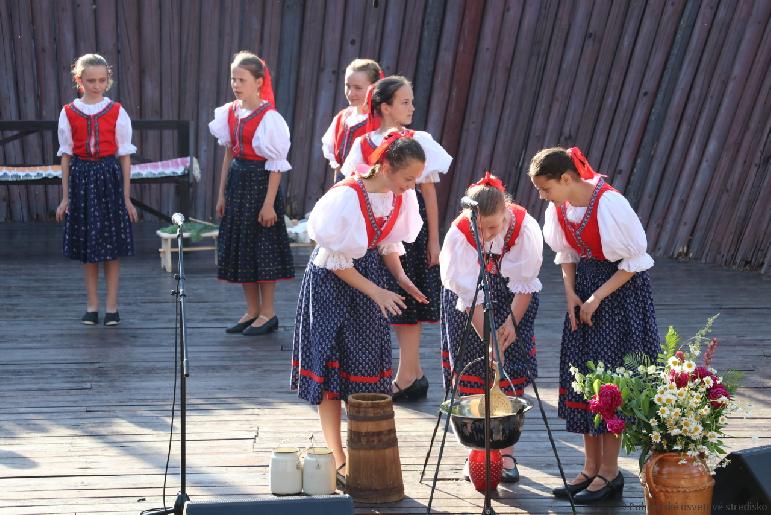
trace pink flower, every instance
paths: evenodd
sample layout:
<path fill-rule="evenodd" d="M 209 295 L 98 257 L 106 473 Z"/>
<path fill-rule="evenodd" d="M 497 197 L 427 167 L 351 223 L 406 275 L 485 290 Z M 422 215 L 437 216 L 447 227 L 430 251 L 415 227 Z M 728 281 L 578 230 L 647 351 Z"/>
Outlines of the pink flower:
<path fill-rule="evenodd" d="M 681 362 L 684 361 L 684 352 L 679 350 L 675 353 L 675 357 L 677 357 Z"/>
<path fill-rule="evenodd" d="M 713 337 L 708 345 L 708 347 L 704 355 L 704 366 L 707 367 L 711 364 L 718 342 L 717 338 Z"/>
<path fill-rule="evenodd" d="M 717 384 L 710 389 L 709 388 L 707 395 L 710 400 L 710 403 L 713 408 L 720 408 L 724 406 L 724 402 L 719 401 L 720 397 L 725 397 L 726 399 L 730 399 L 730 395 L 726 388 L 721 384 Z"/>
<path fill-rule="evenodd" d="M 695 368 L 693 374 L 692 372 L 692 377 L 700 379 L 707 377 L 711 377 L 714 381 L 718 378 L 704 366 L 699 366 Z"/>
<path fill-rule="evenodd" d="M 614 434 L 618 435 L 622 433 L 625 427 L 625 422 L 621 418 L 614 417 L 606 421 L 608 431 Z"/>
<path fill-rule="evenodd" d="M 682 372 L 676 373 L 673 369 L 670 372 L 670 381 L 674 382 L 678 388 L 682 388 L 686 386 L 688 382 L 689 378 L 689 374 L 686 372 Z"/>
<path fill-rule="evenodd" d="M 600 387 L 599 396 L 599 401 L 604 410 L 615 412 L 622 404 L 622 398 L 621 393 L 617 385 L 608 383 L 610 384 L 605 384 Z"/>

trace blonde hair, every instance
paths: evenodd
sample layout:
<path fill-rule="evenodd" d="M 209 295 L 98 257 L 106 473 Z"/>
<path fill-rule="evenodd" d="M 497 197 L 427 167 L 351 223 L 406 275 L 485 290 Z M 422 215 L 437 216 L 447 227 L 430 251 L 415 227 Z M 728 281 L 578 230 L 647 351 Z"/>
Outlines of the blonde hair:
<path fill-rule="evenodd" d="M 77 84 L 77 79 L 80 79 L 86 67 L 93 66 L 104 66 L 107 71 L 108 79 L 107 90 L 109 90 L 113 84 L 112 75 L 112 68 L 104 57 L 95 53 L 81 55 L 74 63 L 71 72 L 75 88 L 80 92 L 82 91 L 82 87 Z"/>
<path fill-rule="evenodd" d="M 379 80 L 381 76 L 382 70 L 380 66 L 375 60 L 359 58 L 353 60 L 346 68 L 346 72 L 365 72 L 367 75 L 370 83 L 373 84 Z"/>
<path fill-rule="evenodd" d="M 230 66 L 231 71 L 235 68 L 242 68 L 250 72 L 255 79 L 265 78 L 265 64 L 255 53 L 243 50 L 233 55 L 233 60 Z"/>

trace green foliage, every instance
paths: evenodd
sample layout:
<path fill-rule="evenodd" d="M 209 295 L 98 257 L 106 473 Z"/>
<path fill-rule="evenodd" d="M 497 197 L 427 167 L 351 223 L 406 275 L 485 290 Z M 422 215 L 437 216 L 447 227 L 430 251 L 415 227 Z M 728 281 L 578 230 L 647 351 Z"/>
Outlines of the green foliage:
<path fill-rule="evenodd" d="M 182 226 L 182 232 L 190 238 L 194 242 L 201 241 L 203 233 L 213 231 L 218 229 L 218 226 L 212 223 L 200 221 L 191 221 L 189 222 L 184 222 Z M 177 234 L 177 225 L 172 225 L 158 230 L 161 232 L 167 234 Z"/>

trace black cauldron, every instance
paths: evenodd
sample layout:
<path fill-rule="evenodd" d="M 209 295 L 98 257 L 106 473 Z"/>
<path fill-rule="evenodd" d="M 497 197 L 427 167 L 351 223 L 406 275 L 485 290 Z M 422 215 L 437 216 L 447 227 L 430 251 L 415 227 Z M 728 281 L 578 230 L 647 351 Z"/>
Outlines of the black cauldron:
<path fill-rule="evenodd" d="M 484 416 L 476 416 L 472 407 L 478 405 L 479 399 L 485 394 L 477 394 L 456 399 L 450 414 L 454 432 L 459 442 L 466 447 L 477 449 L 485 449 L 484 430 Z M 519 439 L 524 422 L 525 413 L 533 407 L 528 401 L 520 397 L 508 397 L 512 410 L 511 414 L 500 416 L 490 416 L 491 439 L 490 444 L 490 449 L 504 449 L 515 444 Z M 444 413 L 449 413 L 449 399 L 440 406 L 440 410 Z"/>

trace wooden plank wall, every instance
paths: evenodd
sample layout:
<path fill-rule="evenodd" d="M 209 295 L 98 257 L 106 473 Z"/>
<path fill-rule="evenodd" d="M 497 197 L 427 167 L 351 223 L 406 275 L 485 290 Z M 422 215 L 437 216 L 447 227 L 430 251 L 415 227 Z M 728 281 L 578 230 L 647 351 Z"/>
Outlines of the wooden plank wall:
<path fill-rule="evenodd" d="M 291 173 L 285 178 L 288 212 L 301 217 L 330 184 L 331 178 L 318 144 L 334 113 L 344 105 L 342 84 L 345 65 L 354 57 L 377 58 L 388 73 L 401 73 L 413 79 L 417 105 L 414 128 L 429 130 L 455 157 L 454 168 L 438 188 L 445 227 L 466 185 L 488 167 L 504 178 L 515 199 L 539 216 L 544 209 L 525 174 L 530 158 L 541 147 L 580 145 L 596 168 L 629 197 L 648 231 L 649 247 L 656 255 L 675 256 L 771 272 L 771 73 L 771 3 L 766 0 L 446 0 L 140 0 L 61 0 L 53 18 L 44 0 L 0 0 L 0 69 L 0 114 L 1 119 L 55 119 L 60 105 L 73 96 L 68 70 L 77 54 L 99 51 L 114 65 L 116 83 L 110 95 L 123 103 L 133 118 L 177 118 L 193 120 L 194 149 L 202 167 L 202 179 L 194 191 L 194 216 L 212 217 L 223 152 L 206 130 L 213 108 L 230 100 L 228 68 L 231 55 L 240 49 L 254 50 L 265 58 L 273 72 L 278 106 L 292 128 Z M 59 196 L 58 187 L 8 187 L 0 185 L 0 221 L 51 220 Z M 0 148 L 0 163 L 50 162 L 57 145 L 50 137 L 29 137 Z M 175 140 L 169 135 L 141 134 L 135 140 L 145 158 L 173 158 Z M 172 212 L 174 200 L 170 186 L 151 185 L 133 192 L 144 200 Z"/>

